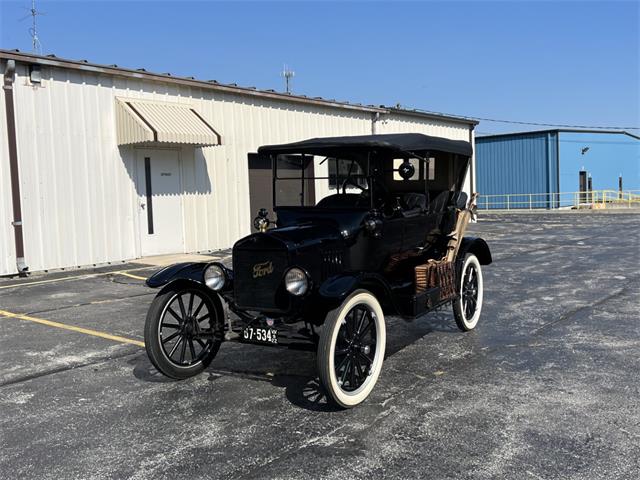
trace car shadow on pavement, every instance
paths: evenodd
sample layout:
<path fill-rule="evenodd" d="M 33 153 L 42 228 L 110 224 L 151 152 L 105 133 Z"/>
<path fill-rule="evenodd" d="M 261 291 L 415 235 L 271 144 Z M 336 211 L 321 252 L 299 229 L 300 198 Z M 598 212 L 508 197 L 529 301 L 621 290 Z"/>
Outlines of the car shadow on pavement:
<path fill-rule="evenodd" d="M 214 362 L 200 375 L 208 375 L 208 380 L 214 381 L 222 377 L 232 377 L 245 380 L 265 382 L 279 388 L 284 388 L 286 397 L 291 404 L 306 410 L 321 412 L 333 412 L 343 410 L 328 401 L 327 396 L 317 376 L 315 365 L 315 354 L 309 352 L 248 345 L 231 342 L 222 347 Z M 440 311 L 412 322 L 407 322 L 397 317 L 391 317 L 387 324 L 387 340 L 385 360 L 433 332 L 456 333 L 458 330 L 451 315 Z M 166 377 L 157 371 L 150 362 L 145 353 L 133 357 L 129 362 L 133 367 L 133 376 L 146 382 L 159 383 L 171 383 L 177 381 Z M 247 349 L 254 349 L 250 356 L 246 354 Z"/>

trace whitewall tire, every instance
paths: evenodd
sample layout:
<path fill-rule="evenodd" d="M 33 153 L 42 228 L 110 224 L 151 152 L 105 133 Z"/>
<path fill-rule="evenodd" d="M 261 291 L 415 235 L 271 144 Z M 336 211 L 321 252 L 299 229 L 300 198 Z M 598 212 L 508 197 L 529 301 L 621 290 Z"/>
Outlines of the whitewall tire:
<path fill-rule="evenodd" d="M 343 408 L 351 408 L 361 403 L 369 396 L 377 381 L 384 360 L 386 337 L 384 314 L 378 300 L 367 290 L 358 290 L 353 293 L 338 307 L 327 314 L 320 338 L 317 355 L 318 369 L 320 380 L 326 391 L 329 399 Z"/>
<path fill-rule="evenodd" d="M 477 257 L 473 254 L 469 254 L 465 257 L 458 280 L 457 287 L 458 298 L 454 301 L 453 306 L 454 315 L 457 326 L 463 331 L 468 331 L 475 328 L 481 315 L 483 300 L 483 281 L 481 265 Z"/>

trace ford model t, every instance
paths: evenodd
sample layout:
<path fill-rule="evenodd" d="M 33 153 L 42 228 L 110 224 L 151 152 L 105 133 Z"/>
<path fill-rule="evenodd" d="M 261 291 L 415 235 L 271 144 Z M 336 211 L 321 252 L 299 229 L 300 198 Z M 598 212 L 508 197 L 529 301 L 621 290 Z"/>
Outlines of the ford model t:
<path fill-rule="evenodd" d="M 472 144 L 417 134 L 395 134 L 312 139 L 290 144 L 261 147 L 258 154 L 272 162 L 273 211 L 261 208 L 253 224 L 256 232 L 234 243 L 231 267 L 215 262 L 174 264 L 159 271 L 147 280 L 148 286 L 162 288 L 150 307 L 145 328 L 145 345 L 151 361 L 161 373 L 178 380 L 192 376 L 207 368 L 225 339 L 272 346 L 309 347 L 316 351 L 318 375 L 329 399 L 343 407 L 353 407 L 366 399 L 377 381 L 384 360 L 386 337 L 385 315 L 396 315 L 409 320 L 450 304 L 457 326 L 464 331 L 475 329 L 481 313 L 483 298 L 482 266 L 492 262 L 489 248 L 483 239 L 464 237 L 466 226 L 475 213 L 475 194 L 469 198 L 463 189 L 472 154 Z"/>

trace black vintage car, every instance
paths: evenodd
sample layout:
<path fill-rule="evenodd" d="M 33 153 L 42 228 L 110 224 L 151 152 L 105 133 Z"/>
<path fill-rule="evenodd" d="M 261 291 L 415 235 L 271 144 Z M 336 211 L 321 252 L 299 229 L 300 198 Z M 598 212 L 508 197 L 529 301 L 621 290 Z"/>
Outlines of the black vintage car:
<path fill-rule="evenodd" d="M 273 210 L 261 209 L 253 224 L 257 232 L 237 241 L 233 248 L 232 269 L 220 263 L 181 263 L 164 268 L 146 280 L 149 287 L 162 288 L 149 309 L 145 329 L 145 342 L 150 361 L 164 374 L 177 380 L 193 376 L 207 367 L 224 341 L 233 340 L 264 345 L 311 349 L 316 352 L 318 374 L 329 398 L 341 407 L 352 407 L 365 400 L 375 385 L 384 361 L 386 337 L 385 315 L 395 315 L 410 320 L 451 303 L 457 326 L 464 331 L 474 329 L 480 316 L 483 298 L 482 266 L 492 263 L 490 251 L 484 239 L 463 237 L 466 226 L 475 213 L 475 195 L 470 198 L 462 190 L 472 154 L 471 143 L 415 134 L 395 134 L 312 139 L 290 144 L 260 147 L 259 154 L 271 159 L 273 174 Z"/>

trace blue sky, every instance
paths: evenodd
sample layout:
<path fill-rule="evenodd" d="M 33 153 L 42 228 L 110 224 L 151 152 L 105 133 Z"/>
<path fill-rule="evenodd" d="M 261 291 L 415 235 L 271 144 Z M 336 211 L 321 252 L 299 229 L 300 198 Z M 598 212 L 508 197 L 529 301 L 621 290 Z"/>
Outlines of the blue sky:
<path fill-rule="evenodd" d="M 39 1 L 39 8 L 47 14 L 39 18 L 43 52 L 65 57 L 183 75 L 267 89 L 284 89 L 279 73 L 285 62 L 296 71 L 293 87 L 295 93 L 373 104 L 394 104 L 462 115 L 552 123 L 613 126 L 640 126 L 640 2 L 455 2 L 217 2 Z M 29 20 L 18 21 L 27 14 L 28 0 L 0 1 L 0 46 L 30 51 Z M 531 127 L 484 122 L 477 129 L 481 133 L 523 130 Z"/>

